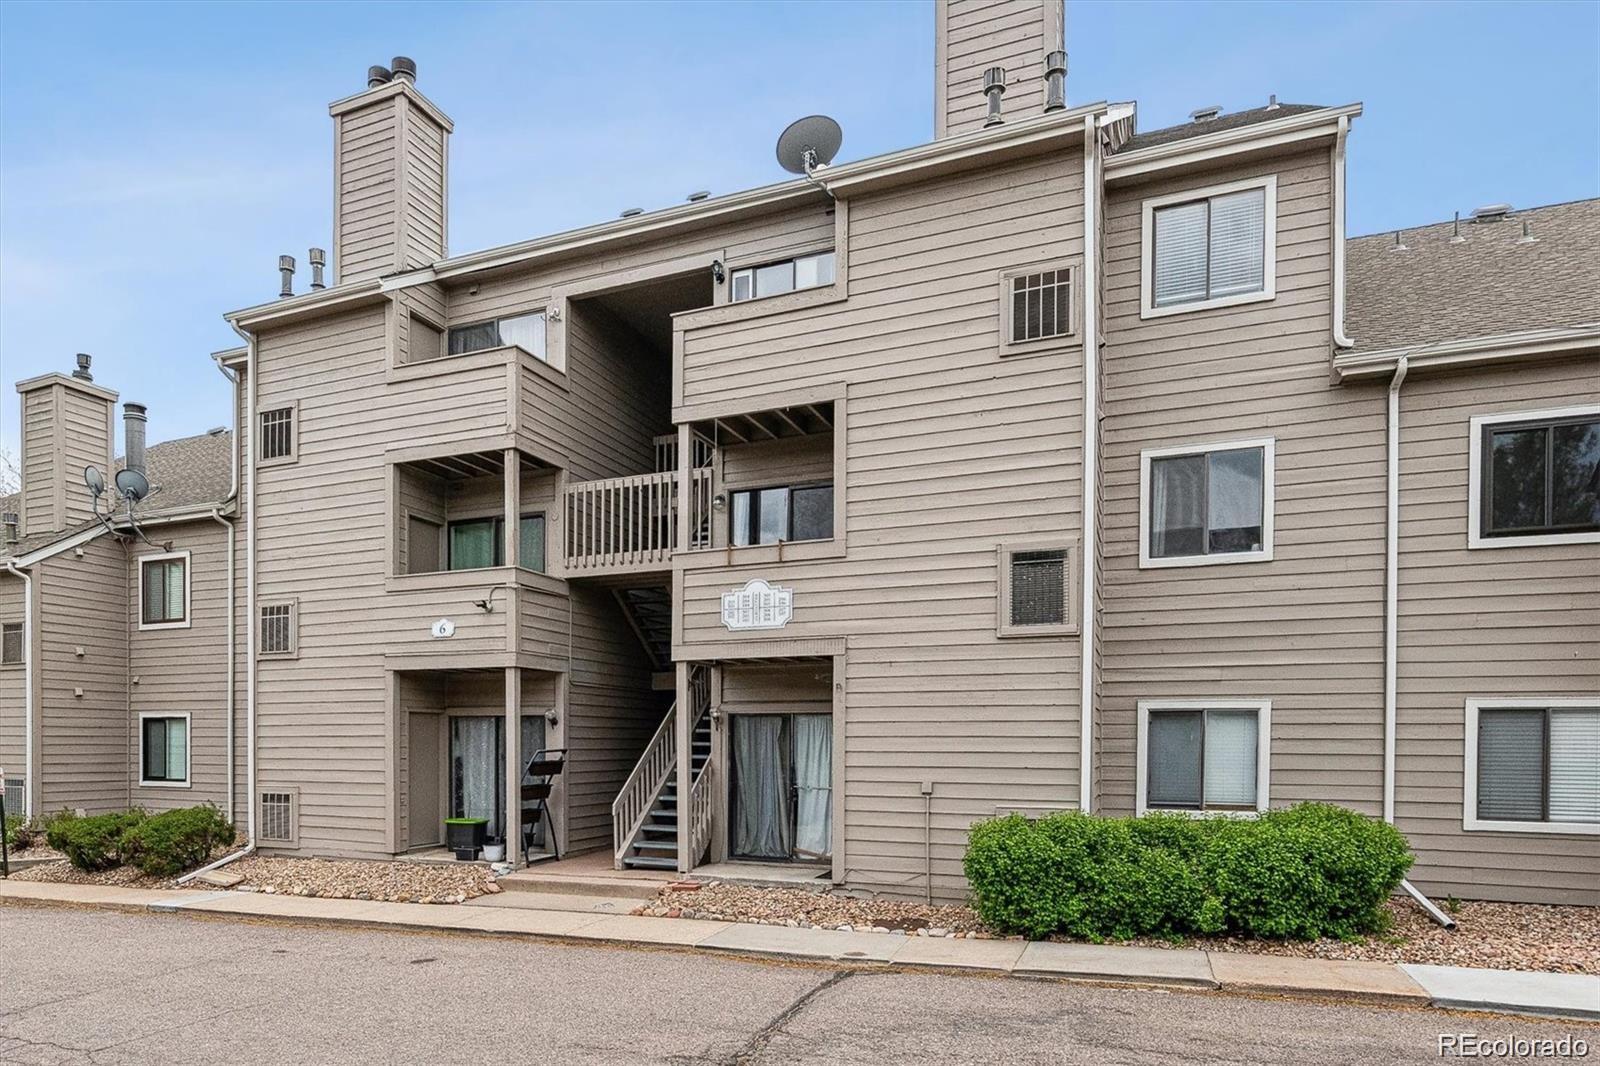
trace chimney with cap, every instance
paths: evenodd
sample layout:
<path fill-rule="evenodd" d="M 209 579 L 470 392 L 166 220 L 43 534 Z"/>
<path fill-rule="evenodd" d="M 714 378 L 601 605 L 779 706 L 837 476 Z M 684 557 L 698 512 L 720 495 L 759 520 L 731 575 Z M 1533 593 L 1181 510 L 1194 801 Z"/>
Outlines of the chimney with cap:
<path fill-rule="evenodd" d="M 308 258 L 312 271 L 310 286 L 311 290 L 321 290 L 325 288 L 324 273 L 326 262 L 326 253 L 324 249 L 313 247 L 308 250 Z"/>
<path fill-rule="evenodd" d="M 142 404 L 130 402 L 124 404 L 124 423 L 125 449 L 124 468 L 143 474 L 147 474 L 146 461 L 146 442 L 147 408 Z"/>
<path fill-rule="evenodd" d="M 452 121 L 417 89 L 417 63 L 407 56 L 395 56 L 388 65 L 368 67 L 366 89 L 329 106 L 335 126 L 333 269 L 338 283 L 361 281 L 429 265 L 447 254 L 446 172 Z"/>
<path fill-rule="evenodd" d="M 1002 70 L 1005 116 L 1014 121 L 1044 113 L 1065 106 L 1064 0 L 935 0 L 935 138 L 946 138 L 994 125 L 989 94 L 979 91 L 990 68 Z"/>
<path fill-rule="evenodd" d="M 90 464 L 105 472 L 112 468 L 114 408 L 118 394 L 92 381 L 90 355 L 78 353 L 72 373 L 52 372 L 16 383 L 21 399 L 21 452 L 19 463 L 22 477 L 20 516 L 21 535 L 27 537 L 64 531 L 94 519 L 89 496 L 84 487 L 83 469 Z"/>

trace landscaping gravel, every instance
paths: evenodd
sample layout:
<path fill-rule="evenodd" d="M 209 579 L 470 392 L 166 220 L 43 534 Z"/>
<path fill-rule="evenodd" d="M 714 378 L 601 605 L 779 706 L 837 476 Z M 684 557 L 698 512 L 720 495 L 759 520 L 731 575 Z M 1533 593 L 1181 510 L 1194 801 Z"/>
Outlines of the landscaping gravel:
<path fill-rule="evenodd" d="M 1452 916 L 1458 924 L 1454 932 L 1440 927 L 1411 901 L 1396 899 L 1386 904 L 1393 920 L 1388 933 L 1358 941 L 1272 941 L 1233 937 L 1194 938 L 1175 941 L 1140 939 L 1130 943 L 1146 946 L 1320 958 L 1600 974 L 1600 908 L 1463 902 Z M 708 919 L 770 925 L 987 939 L 1000 936 L 986 929 L 969 906 L 927 905 L 904 900 L 860 899 L 834 893 L 710 883 L 695 890 L 670 885 L 633 913 L 652 916 Z"/>

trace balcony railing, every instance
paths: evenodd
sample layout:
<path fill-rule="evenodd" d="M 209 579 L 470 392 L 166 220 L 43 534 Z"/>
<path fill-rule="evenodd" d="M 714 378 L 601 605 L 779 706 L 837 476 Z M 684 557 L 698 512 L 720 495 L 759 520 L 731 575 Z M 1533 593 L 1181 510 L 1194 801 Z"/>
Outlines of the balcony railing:
<path fill-rule="evenodd" d="M 573 575 L 632 572 L 664 568 L 679 545 L 679 472 L 661 472 L 569 484 L 564 502 L 566 570 Z M 708 467 L 690 471 L 690 547 L 709 545 L 712 486 L 712 470 Z"/>

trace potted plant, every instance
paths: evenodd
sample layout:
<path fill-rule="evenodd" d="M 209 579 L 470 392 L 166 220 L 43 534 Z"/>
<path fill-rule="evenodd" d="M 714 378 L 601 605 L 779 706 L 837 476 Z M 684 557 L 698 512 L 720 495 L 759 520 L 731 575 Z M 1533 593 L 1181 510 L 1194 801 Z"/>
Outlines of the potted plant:
<path fill-rule="evenodd" d="M 453 850 L 458 860 L 470 861 L 476 858 L 486 839 L 488 822 L 485 818 L 449 818 L 445 820 L 448 847 Z"/>
<path fill-rule="evenodd" d="M 484 861 L 492 863 L 501 862 L 505 859 L 505 845 L 500 838 L 486 841 L 483 847 L 482 856 Z"/>

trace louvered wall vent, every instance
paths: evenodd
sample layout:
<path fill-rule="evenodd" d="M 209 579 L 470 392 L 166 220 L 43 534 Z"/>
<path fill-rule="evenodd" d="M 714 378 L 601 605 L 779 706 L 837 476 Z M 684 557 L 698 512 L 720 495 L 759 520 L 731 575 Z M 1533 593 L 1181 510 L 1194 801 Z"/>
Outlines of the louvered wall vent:
<path fill-rule="evenodd" d="M 277 844 L 287 846 L 295 846 L 297 842 L 298 818 L 298 792 L 294 789 L 282 789 L 261 792 L 259 808 L 260 820 L 259 841 L 264 844 Z"/>

